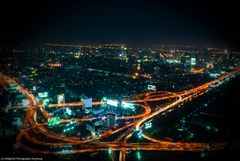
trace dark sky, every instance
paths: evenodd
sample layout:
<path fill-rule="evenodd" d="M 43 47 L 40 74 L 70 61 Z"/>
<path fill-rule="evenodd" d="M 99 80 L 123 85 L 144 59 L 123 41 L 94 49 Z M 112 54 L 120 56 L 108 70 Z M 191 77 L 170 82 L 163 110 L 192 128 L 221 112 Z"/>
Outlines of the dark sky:
<path fill-rule="evenodd" d="M 1 6 L 1 38 L 1 42 L 39 42 L 43 43 L 48 42 L 59 42 L 68 43 L 72 42 L 83 43 L 100 43 L 117 42 L 142 44 L 147 43 L 160 43 L 164 44 L 168 43 L 185 44 L 198 43 L 214 45 L 222 45 L 225 47 L 238 47 L 239 38 L 240 32 L 238 3 L 230 0 L 223 2 L 218 1 L 196 0 L 189 1 L 173 0 L 160 1 L 147 0 L 105 1 L 81 0 L 77 1 L 65 0 L 49 0 L 47 1 L 41 0 L 23 1 L 25 0 L 13 1 L 9 0 Z"/>

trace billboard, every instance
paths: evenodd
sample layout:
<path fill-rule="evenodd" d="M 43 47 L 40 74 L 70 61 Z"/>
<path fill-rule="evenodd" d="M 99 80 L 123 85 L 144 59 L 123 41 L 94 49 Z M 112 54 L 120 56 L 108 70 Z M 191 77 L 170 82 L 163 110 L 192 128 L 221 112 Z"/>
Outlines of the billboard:
<path fill-rule="evenodd" d="M 107 104 L 110 105 L 114 106 L 118 106 L 118 101 L 111 100 L 107 99 Z"/>
<path fill-rule="evenodd" d="M 85 108 L 92 107 L 92 98 L 85 98 L 81 99 L 82 104 L 83 102 L 82 106 Z"/>
<path fill-rule="evenodd" d="M 213 78 L 216 78 L 220 76 L 220 74 L 218 73 L 210 73 L 209 76 Z"/>
<path fill-rule="evenodd" d="M 145 129 L 148 129 L 152 127 L 152 122 L 147 122 L 143 125 L 145 125 Z"/>
<path fill-rule="evenodd" d="M 152 85 L 148 85 L 147 88 L 148 90 L 152 91 L 156 91 L 156 86 Z"/>
<path fill-rule="evenodd" d="M 134 108 L 133 104 L 132 103 L 128 103 L 123 101 L 122 103 L 122 107 L 125 108 Z"/>
<path fill-rule="evenodd" d="M 48 97 L 48 92 L 39 92 L 38 95 L 39 98 L 44 98 Z"/>
<path fill-rule="evenodd" d="M 196 65 L 196 58 L 191 58 L 191 65 Z"/>

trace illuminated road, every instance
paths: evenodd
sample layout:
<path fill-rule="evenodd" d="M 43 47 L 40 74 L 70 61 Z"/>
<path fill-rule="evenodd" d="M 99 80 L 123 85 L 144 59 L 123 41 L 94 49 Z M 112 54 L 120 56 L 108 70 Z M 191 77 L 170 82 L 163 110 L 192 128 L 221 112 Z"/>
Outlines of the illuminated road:
<path fill-rule="evenodd" d="M 188 90 L 175 93 L 165 92 L 148 92 L 133 96 L 137 99 L 127 100 L 127 102 L 131 102 L 135 105 L 144 108 L 145 112 L 139 114 L 134 116 L 124 116 L 116 118 L 118 119 L 134 119 L 133 122 L 113 130 L 106 131 L 97 137 L 81 140 L 76 137 L 72 137 L 59 134 L 48 131 L 45 127 L 48 123 L 37 123 L 37 110 L 39 109 L 44 117 L 47 118 L 51 117 L 47 112 L 32 94 L 32 93 L 23 87 L 11 78 L 6 76 L 1 73 L 0 83 L 5 86 L 14 83 L 19 87 L 20 92 L 27 96 L 27 98 L 30 104 L 27 110 L 26 116 L 23 128 L 18 135 L 17 140 L 23 149 L 27 150 L 34 153 L 49 154 L 70 154 L 87 152 L 106 151 L 104 150 L 120 151 L 120 160 L 125 160 L 125 152 L 128 150 L 152 150 L 175 151 L 199 151 L 223 149 L 225 147 L 225 143 L 214 143 L 210 145 L 207 143 L 195 143 L 163 141 L 150 137 L 145 134 L 141 135 L 146 139 L 152 142 L 148 143 L 128 143 L 129 138 L 133 135 L 133 129 L 140 130 L 145 122 L 148 121 L 158 115 L 164 114 L 165 112 L 169 112 L 180 105 L 197 97 L 209 91 L 213 85 L 218 87 L 219 81 L 223 82 L 227 78 L 240 72 L 240 68 L 225 74 L 212 81 Z M 82 102 L 74 102 L 76 103 L 56 104 L 49 105 L 52 107 L 81 106 Z M 113 141 L 111 142 L 102 142 L 101 139 L 106 138 L 111 135 L 121 132 L 121 131 L 126 130 L 122 133 Z M 168 101 L 159 106 L 152 108 L 147 104 L 154 101 L 160 101 L 162 100 Z M 76 118 L 75 121 L 89 121 L 97 118 Z M 72 150 L 63 151 L 58 148 L 63 147 L 72 145 Z M 62 119 L 60 123 L 69 122 L 71 121 L 68 119 Z M 37 146 L 32 146 L 31 144 L 38 145 L 43 148 L 36 149 Z M 99 105 L 101 102 L 93 102 L 93 105 Z M 54 150 L 48 150 L 48 147 L 53 147 Z M 100 140 L 97 143 L 93 144 L 96 140 Z M 43 137 L 47 139 L 39 138 L 38 136 Z M 28 142 L 32 143 L 28 144 Z"/>
<path fill-rule="evenodd" d="M 75 150 L 63 151 L 43 151 L 45 150 L 40 151 L 23 145 L 25 149 L 26 149 L 31 152 L 35 153 L 48 154 L 71 154 L 88 152 L 105 151 L 111 149 L 112 151 L 131 150 L 136 150 L 163 151 L 199 151 L 214 150 L 218 150 L 224 148 L 225 144 L 220 143 L 216 143 L 212 145 L 210 150 L 209 144 L 203 143 L 170 143 L 172 142 L 164 143 L 111 143 L 109 142 L 107 143 L 95 145 L 88 145 L 80 149 Z"/>

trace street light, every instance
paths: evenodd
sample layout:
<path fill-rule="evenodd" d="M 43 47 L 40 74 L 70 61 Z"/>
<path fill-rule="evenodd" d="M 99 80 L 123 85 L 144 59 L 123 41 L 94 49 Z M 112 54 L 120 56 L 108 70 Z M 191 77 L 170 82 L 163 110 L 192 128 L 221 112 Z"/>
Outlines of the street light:
<path fill-rule="evenodd" d="M 111 154 L 112 152 L 112 150 L 110 149 L 108 149 L 108 153 Z"/>
<path fill-rule="evenodd" d="M 139 160 L 141 159 L 141 155 L 140 151 L 137 151 L 136 153 L 138 161 Z"/>
<path fill-rule="evenodd" d="M 142 130 L 141 130 L 137 133 L 138 137 L 138 138 L 142 138 Z"/>

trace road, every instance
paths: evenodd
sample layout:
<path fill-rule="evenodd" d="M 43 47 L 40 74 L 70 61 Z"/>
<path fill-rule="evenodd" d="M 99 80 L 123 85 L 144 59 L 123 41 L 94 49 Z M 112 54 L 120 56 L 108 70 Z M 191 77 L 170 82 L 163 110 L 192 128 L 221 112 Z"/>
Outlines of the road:
<path fill-rule="evenodd" d="M 125 152 L 128 150 L 152 150 L 175 151 L 199 151 L 223 149 L 225 147 L 225 143 L 214 143 L 210 145 L 209 143 L 187 142 L 175 142 L 159 140 L 148 136 L 145 134 L 141 135 L 146 139 L 150 141 L 149 143 L 137 143 L 127 142 L 133 134 L 134 129 L 141 130 L 145 122 L 148 121 L 156 116 L 172 110 L 182 104 L 208 92 L 214 86 L 219 86 L 219 81 L 224 82 L 226 78 L 228 78 L 240 72 L 239 67 L 237 69 L 221 76 L 214 80 L 188 90 L 181 91 L 176 93 L 168 92 L 148 92 L 134 96 L 135 99 L 129 99 L 125 101 L 131 102 L 145 109 L 145 112 L 139 114 L 134 116 L 126 116 L 118 117 L 118 119 L 134 119 L 133 122 L 113 130 L 106 131 L 97 137 L 80 140 L 79 138 L 67 136 L 49 131 L 45 127 L 48 123 L 38 123 L 37 118 L 37 110 L 40 110 L 44 117 L 47 118 L 51 117 L 41 104 L 33 94 L 15 81 L 15 80 L 1 73 L 1 84 L 5 85 L 12 83 L 16 84 L 19 88 L 20 92 L 27 96 L 27 98 L 30 104 L 27 110 L 26 116 L 23 128 L 18 135 L 17 140 L 23 149 L 27 150 L 34 153 L 47 154 L 70 154 L 88 152 L 92 152 L 103 151 L 111 149 L 113 151 L 120 151 L 120 156 L 119 160 L 125 160 Z M 49 105 L 52 107 L 81 106 L 81 102 L 74 102 L 76 103 L 56 104 Z M 118 133 L 121 135 L 111 142 L 103 142 L 102 139 Z M 150 107 L 148 104 L 155 101 L 161 101 L 162 100 L 168 101 L 159 107 Z M 88 121 L 97 118 L 76 118 L 76 121 Z M 60 147 L 64 147 L 67 146 L 72 146 L 72 149 L 65 151 L 59 150 Z M 62 123 L 71 121 L 68 119 L 61 119 Z M 95 101 L 92 105 L 99 105 L 100 101 Z M 92 144 L 98 140 L 99 140 L 96 144 Z M 125 132 L 120 133 L 120 132 L 125 130 Z M 49 147 L 53 148 L 50 151 Z M 37 146 L 31 146 L 33 145 L 39 145 Z"/>

